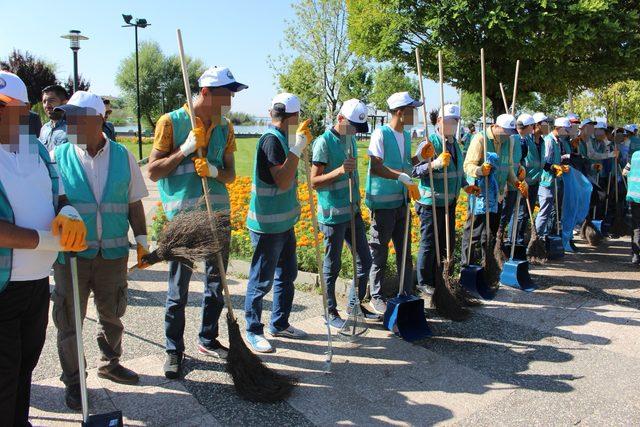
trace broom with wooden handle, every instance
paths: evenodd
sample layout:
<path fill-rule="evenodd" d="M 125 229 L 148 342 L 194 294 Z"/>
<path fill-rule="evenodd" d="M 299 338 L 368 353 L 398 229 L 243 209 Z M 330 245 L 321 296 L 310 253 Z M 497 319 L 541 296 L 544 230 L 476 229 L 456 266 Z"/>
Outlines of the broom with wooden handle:
<path fill-rule="evenodd" d="M 242 338 L 234 312 L 227 282 L 224 263 L 221 252 L 217 252 L 215 258 L 223 290 L 224 299 L 227 310 L 227 321 L 229 336 L 229 352 L 225 369 L 231 374 L 237 393 L 244 399 L 256 402 L 276 402 L 286 399 L 290 394 L 295 384 L 295 379 L 278 373 L 266 367 L 258 357 L 248 349 Z M 180 29 L 177 29 L 177 39 L 185 92 L 192 129 L 196 129 L 196 121 L 181 33 Z M 218 240 L 218 228 L 209 197 L 209 185 L 206 177 L 202 177 L 202 185 L 207 212 L 212 235 Z M 201 148 L 198 153 L 200 157 L 204 157 L 204 153 Z"/>

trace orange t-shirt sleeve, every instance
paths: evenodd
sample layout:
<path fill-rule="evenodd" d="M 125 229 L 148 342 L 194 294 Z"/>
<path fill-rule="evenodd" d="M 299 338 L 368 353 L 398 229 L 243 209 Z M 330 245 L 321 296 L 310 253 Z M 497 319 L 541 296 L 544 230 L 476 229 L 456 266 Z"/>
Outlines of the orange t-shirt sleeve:
<path fill-rule="evenodd" d="M 153 148 L 156 150 L 168 153 L 171 153 L 173 150 L 173 129 L 171 120 L 168 114 L 164 114 L 160 118 L 156 124 L 154 137 Z"/>
<path fill-rule="evenodd" d="M 235 134 L 233 125 L 231 121 L 228 121 L 228 127 L 229 127 L 226 146 L 225 149 L 225 153 L 233 153 L 237 150 Z"/>

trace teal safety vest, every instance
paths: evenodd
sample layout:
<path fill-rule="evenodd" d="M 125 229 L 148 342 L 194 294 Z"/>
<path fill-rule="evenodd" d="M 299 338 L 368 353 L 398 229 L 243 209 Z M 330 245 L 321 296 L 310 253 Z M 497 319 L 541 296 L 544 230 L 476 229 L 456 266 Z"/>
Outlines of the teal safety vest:
<path fill-rule="evenodd" d="M 634 135 L 630 137 L 629 158 L 633 158 L 632 157 L 635 152 L 640 150 L 640 136 Z"/>
<path fill-rule="evenodd" d="M 43 144 L 40 143 L 34 135 L 30 137 L 30 144 L 36 145 L 40 159 L 43 161 L 47 168 L 52 185 L 52 197 L 54 208 L 54 212 L 57 211 L 59 186 L 59 178 L 54 165 L 50 158 L 49 154 Z M 0 292 L 4 291 L 10 280 L 12 271 L 13 248 L 0 248 Z M 5 190 L 0 181 L 0 220 L 8 223 L 15 224 L 14 213 Z"/>
<path fill-rule="evenodd" d="M 561 161 L 561 150 L 559 144 L 564 142 L 555 139 L 552 133 L 550 133 L 544 138 L 543 157 L 543 164 L 545 158 L 547 158 L 546 146 L 546 142 L 550 140 L 552 142 L 551 147 L 552 164 L 560 165 Z M 550 187 L 555 177 L 560 183 L 562 181 L 562 177 L 557 177 L 550 171 L 543 170 L 540 185 L 544 187 Z"/>
<path fill-rule="evenodd" d="M 393 179 L 389 179 L 374 175 L 371 170 L 371 161 L 370 159 L 366 185 L 365 203 L 371 210 L 382 209 L 391 209 L 399 207 L 405 204 L 407 196 L 407 190 L 404 184 Z M 395 136 L 392 129 L 387 125 L 383 125 L 381 129 L 383 136 L 384 157 L 383 161 L 383 165 L 389 168 L 402 171 L 410 175 L 412 170 L 411 155 L 411 141 L 409 131 L 403 131 L 404 139 L 404 148 L 405 158 L 403 162 Z"/>
<path fill-rule="evenodd" d="M 182 210 L 201 208 L 205 205 L 203 198 L 202 178 L 196 174 L 193 158 L 197 156 L 196 152 L 183 159 L 181 163 L 166 177 L 158 180 L 158 186 L 164 210 L 169 220 Z M 223 157 L 226 146 L 229 129 L 227 119 L 223 117 L 221 123 L 214 128 L 209 139 L 206 157 L 208 161 L 219 169 L 224 169 Z M 184 107 L 169 113 L 173 129 L 173 139 L 174 149 L 185 143 L 191 129 L 190 115 Z M 207 177 L 211 205 L 214 211 L 228 211 L 230 207 L 228 190 L 225 185 L 216 179 Z"/>
<path fill-rule="evenodd" d="M 464 175 L 463 164 L 464 163 L 462 153 L 458 143 L 454 140 L 454 145 L 456 162 L 451 161 L 447 169 L 447 173 L 448 195 L 447 204 L 451 204 L 455 200 L 459 193 L 462 185 L 462 179 Z M 433 170 L 433 178 L 436 202 L 436 206 L 441 207 L 445 206 L 444 182 L 444 169 Z M 432 206 L 432 194 L 429 176 L 421 178 L 419 185 L 421 197 L 417 202 L 423 205 Z M 435 148 L 436 156 L 441 154 L 443 150 L 443 145 L 440 136 L 432 133 L 429 138 Z"/>
<path fill-rule="evenodd" d="M 526 170 L 526 181 L 528 185 L 537 185 L 540 181 L 543 170 L 543 161 L 541 155 L 543 150 L 542 141 L 538 145 L 534 141 L 535 136 L 530 135 L 526 138 L 526 142 L 528 149 L 527 155 L 524 160 L 524 166 Z"/>
<path fill-rule="evenodd" d="M 317 216 L 320 223 L 332 225 L 343 223 L 350 220 L 351 214 L 350 208 L 349 187 L 349 178 L 347 173 L 336 179 L 331 184 L 317 188 L 318 202 L 318 209 Z M 315 140 L 313 144 L 315 149 L 316 144 L 324 144 L 328 153 L 328 162 L 324 169 L 324 173 L 329 173 L 342 165 L 346 157 L 346 144 L 351 144 L 352 155 L 357 159 L 357 149 L 355 141 L 355 136 L 346 136 L 346 142 L 343 143 L 331 130 L 327 130 Z M 358 212 L 360 199 L 357 168 L 353 174 L 354 178 L 353 180 L 354 212 Z"/>
<path fill-rule="evenodd" d="M 87 231 L 86 241 L 87 249 L 77 254 L 82 258 L 93 259 L 99 251 L 105 259 L 116 259 L 128 255 L 129 249 L 129 244 L 127 235 L 129 227 L 128 215 L 129 211 L 129 184 L 131 179 L 129 164 L 129 156 L 126 147 L 108 139 L 109 149 L 109 164 L 107 180 L 101 200 L 97 201 L 87 179 L 84 169 L 77 156 L 74 144 L 64 144 L 55 148 L 55 156 L 68 200 L 81 216 L 85 224 Z M 100 211 L 102 226 L 102 233 L 99 239 L 97 233 L 97 215 Z"/>
<path fill-rule="evenodd" d="M 521 142 L 522 138 L 519 134 L 515 134 L 509 143 L 514 145 L 510 148 L 513 165 L 513 170 L 515 175 L 517 176 L 521 164 L 522 156 L 522 151 Z M 508 191 L 516 191 L 516 189 L 513 185 L 509 184 L 508 187 Z"/>
<path fill-rule="evenodd" d="M 504 192 L 505 185 L 507 181 L 509 173 L 509 168 L 511 167 L 510 154 L 510 147 L 511 139 L 508 143 L 502 143 L 500 153 L 498 153 L 500 163 L 496 172 L 496 179 L 498 183 L 500 194 Z M 481 133 L 487 142 L 487 152 L 496 152 L 495 144 L 493 139 L 488 138 L 486 132 Z M 467 176 L 467 182 L 470 184 L 475 184 L 476 179 L 475 177 Z"/>
<path fill-rule="evenodd" d="M 293 228 L 300 216 L 300 206 L 297 196 L 297 175 L 289 188 L 282 190 L 277 185 L 266 183 L 259 179 L 258 168 L 258 155 L 266 135 L 270 134 L 276 136 L 287 156 L 289 152 L 289 147 L 284 135 L 274 128 L 270 126 L 258 141 L 254 162 L 253 181 L 249 208 L 247 216 L 247 227 L 254 232 L 274 234 L 281 233 Z"/>
<path fill-rule="evenodd" d="M 631 167 L 630 172 L 627 177 L 628 185 L 628 189 L 626 199 L 627 201 L 636 203 L 640 203 L 640 149 L 633 154 L 630 161 Z"/>

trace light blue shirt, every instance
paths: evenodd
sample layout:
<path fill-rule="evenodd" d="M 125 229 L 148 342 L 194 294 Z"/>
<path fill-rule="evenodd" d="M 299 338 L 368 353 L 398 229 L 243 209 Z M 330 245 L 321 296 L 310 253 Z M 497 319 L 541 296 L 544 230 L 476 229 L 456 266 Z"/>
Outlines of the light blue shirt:
<path fill-rule="evenodd" d="M 40 132 L 39 139 L 45 146 L 47 150 L 52 151 L 55 147 L 68 142 L 67 135 L 67 127 L 66 120 L 60 119 L 54 125 L 52 121 L 50 121 L 44 124 Z"/>

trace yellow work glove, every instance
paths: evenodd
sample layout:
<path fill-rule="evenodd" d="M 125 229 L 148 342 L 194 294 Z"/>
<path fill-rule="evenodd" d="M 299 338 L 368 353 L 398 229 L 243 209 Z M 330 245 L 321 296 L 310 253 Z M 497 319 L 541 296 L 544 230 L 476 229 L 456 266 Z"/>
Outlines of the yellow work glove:
<path fill-rule="evenodd" d="M 561 165 L 562 171 L 564 173 L 568 173 L 570 170 L 570 166 L 568 165 Z"/>
<path fill-rule="evenodd" d="M 449 166 L 451 159 L 451 154 L 448 152 L 444 152 L 439 155 L 437 159 L 433 162 L 432 167 L 437 170 L 446 168 Z"/>
<path fill-rule="evenodd" d="M 51 224 L 51 231 L 53 236 L 59 237 L 60 245 L 63 251 L 68 252 L 79 252 L 87 249 L 86 240 L 87 230 L 81 217 L 75 208 L 71 205 L 67 205 L 62 208 Z"/>
<path fill-rule="evenodd" d="M 415 201 L 420 200 L 421 196 L 418 185 L 416 184 L 409 184 L 411 185 L 407 185 L 408 192 L 410 199 Z"/>
<path fill-rule="evenodd" d="M 290 146 L 290 152 L 300 158 L 303 151 L 307 144 L 311 143 L 312 137 L 309 127 L 310 122 L 311 124 L 311 119 L 307 119 L 297 127 L 295 141 L 294 146 Z"/>
<path fill-rule="evenodd" d="M 181 144 L 179 148 L 185 157 L 186 157 L 201 149 L 207 148 L 207 143 L 205 139 L 205 131 L 203 127 L 197 127 L 192 129 L 184 143 Z"/>
<path fill-rule="evenodd" d="M 597 172 L 599 173 L 602 169 L 602 165 L 598 163 L 594 163 L 596 164 L 593 164 L 593 169 Z"/>
<path fill-rule="evenodd" d="M 191 160 L 193 160 L 196 173 L 201 177 L 207 177 L 216 178 L 218 175 L 218 171 L 217 167 L 208 162 L 207 158 L 195 157 Z"/>
<path fill-rule="evenodd" d="M 517 176 L 518 180 L 523 181 L 525 180 L 526 176 L 526 170 L 524 167 L 520 166 Z"/>
<path fill-rule="evenodd" d="M 147 235 L 139 235 L 135 237 L 137 245 L 137 260 L 138 262 L 136 266 L 139 269 L 145 269 L 151 265 L 145 262 L 141 259 L 146 255 L 148 255 L 149 251 L 147 239 Z"/>
<path fill-rule="evenodd" d="M 465 187 L 464 186 L 464 191 L 469 195 L 479 196 L 481 192 L 481 190 L 479 186 L 475 185 L 469 185 Z"/>
<path fill-rule="evenodd" d="M 420 163 L 435 156 L 435 149 L 432 143 L 427 140 L 423 140 L 418 146 L 416 150 L 415 155 Z"/>
<path fill-rule="evenodd" d="M 517 188 L 520 192 L 524 198 L 527 198 L 528 196 L 528 186 L 525 181 L 521 181 L 516 184 L 516 185 Z"/>
<path fill-rule="evenodd" d="M 480 176 L 487 176 L 490 174 L 492 167 L 491 163 L 485 162 L 478 168 L 477 175 Z"/>
<path fill-rule="evenodd" d="M 560 177 L 563 173 L 563 169 L 560 165 L 553 164 L 550 168 L 551 172 L 557 176 L 555 177 Z"/>

